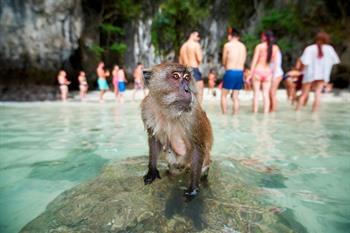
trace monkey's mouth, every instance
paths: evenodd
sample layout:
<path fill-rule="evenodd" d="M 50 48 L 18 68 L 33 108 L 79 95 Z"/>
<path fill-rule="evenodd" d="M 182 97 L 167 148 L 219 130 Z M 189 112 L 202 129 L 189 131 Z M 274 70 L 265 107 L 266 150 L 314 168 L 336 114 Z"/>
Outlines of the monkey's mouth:
<path fill-rule="evenodd" d="M 178 100 L 180 101 L 175 101 L 173 104 L 174 107 L 180 111 L 187 112 L 191 111 L 192 110 L 192 106 L 191 101 L 185 100 Z"/>

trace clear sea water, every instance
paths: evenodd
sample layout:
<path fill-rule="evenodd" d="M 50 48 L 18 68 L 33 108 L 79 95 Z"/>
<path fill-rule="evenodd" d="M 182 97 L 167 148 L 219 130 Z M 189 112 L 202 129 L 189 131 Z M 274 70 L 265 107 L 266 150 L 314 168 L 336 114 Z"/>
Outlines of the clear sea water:
<path fill-rule="evenodd" d="M 0 104 L 0 233 L 17 233 L 24 225 L 44 211 L 47 204 L 64 191 L 80 183 L 97 176 L 104 165 L 113 160 L 119 160 L 129 157 L 148 154 L 146 135 L 140 117 L 139 103 L 127 102 L 123 105 L 112 102 L 103 104 L 70 102 L 71 103 L 44 102 L 42 103 L 18 103 Z M 262 198 L 278 207 L 279 211 L 289 211 L 302 228 L 308 232 L 350 232 L 350 103 L 323 103 L 319 113 L 313 114 L 307 110 L 297 113 L 287 103 L 281 104 L 279 112 L 266 116 L 262 114 L 252 115 L 248 104 L 242 106 L 239 116 L 221 115 L 218 103 L 209 103 L 204 106 L 212 123 L 214 134 L 214 147 L 212 153 L 213 158 L 223 156 L 234 158 L 248 168 L 262 172 L 278 171 L 278 178 L 269 180 L 259 179 L 253 176 L 244 178 L 248 185 L 256 187 L 262 194 Z"/>

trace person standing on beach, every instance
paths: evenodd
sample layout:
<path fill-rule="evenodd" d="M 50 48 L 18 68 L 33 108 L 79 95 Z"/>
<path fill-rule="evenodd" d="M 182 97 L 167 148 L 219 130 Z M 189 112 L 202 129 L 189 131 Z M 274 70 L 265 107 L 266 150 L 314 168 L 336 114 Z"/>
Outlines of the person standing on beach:
<path fill-rule="evenodd" d="M 62 101 L 67 101 L 68 97 L 68 90 L 69 92 L 68 86 L 71 82 L 67 80 L 66 76 L 67 76 L 66 72 L 64 70 L 60 70 L 57 79 L 60 86 L 61 98 Z"/>
<path fill-rule="evenodd" d="M 142 75 L 143 68 L 143 64 L 140 62 L 138 62 L 136 68 L 135 68 L 133 73 L 134 81 L 134 90 L 132 95 L 132 99 L 134 102 L 135 98 L 135 95 L 137 91 L 143 91 L 144 97 L 146 96 L 146 92 L 144 88 L 143 81 L 143 73 Z"/>
<path fill-rule="evenodd" d="M 84 71 L 80 71 L 79 74 L 78 79 L 79 83 L 80 95 L 80 99 L 83 100 L 85 99 L 87 93 L 88 87 L 88 82 L 87 84 L 86 76 Z"/>
<path fill-rule="evenodd" d="M 262 42 L 255 47 L 254 52 L 253 59 L 251 65 L 251 76 L 248 81 L 253 80 L 253 112 L 256 113 L 258 112 L 258 104 L 260 92 L 262 88 L 263 100 L 263 111 L 265 114 L 270 112 L 270 98 L 269 93 L 273 76 L 274 76 L 276 68 L 276 54 L 278 50 L 277 46 L 273 43 L 273 34 L 270 30 L 261 34 L 261 39 Z M 271 63 L 273 64 L 271 68 Z"/>
<path fill-rule="evenodd" d="M 300 59 L 304 66 L 304 74 L 302 86 L 302 93 L 299 99 L 297 104 L 296 111 L 300 110 L 308 96 L 312 85 L 315 92 L 315 97 L 312 109 L 313 112 L 317 111 L 319 107 L 323 87 L 330 81 L 330 76 L 333 65 L 340 63 L 340 60 L 333 47 L 329 45 L 330 41 L 329 35 L 324 32 L 319 32 L 315 38 L 315 44 L 306 47 Z"/>
<path fill-rule="evenodd" d="M 114 65 L 114 67 L 112 73 L 112 78 L 113 88 L 115 96 L 115 98 L 118 98 L 119 91 L 118 86 L 118 75 L 119 67 L 118 65 Z"/>
<path fill-rule="evenodd" d="M 275 112 L 277 109 L 277 90 L 282 79 L 284 73 L 282 67 L 282 54 L 280 49 L 275 43 L 276 49 L 277 47 L 276 57 L 275 62 L 276 60 L 276 64 L 273 63 L 273 61 L 270 65 L 271 69 L 273 69 L 275 65 L 275 72 L 272 77 L 271 83 L 271 87 L 269 92 L 270 102 L 270 112 Z"/>
<path fill-rule="evenodd" d="M 119 103 L 124 103 L 124 93 L 126 89 L 126 86 L 127 80 L 125 76 L 124 68 L 120 68 L 118 71 L 118 97 Z"/>
<path fill-rule="evenodd" d="M 221 97 L 221 109 L 223 114 L 226 114 L 227 110 L 227 96 L 232 89 L 233 93 L 232 97 L 234 105 L 234 114 L 238 114 L 239 110 L 239 101 L 238 97 L 239 91 L 243 88 L 244 84 L 244 65 L 246 58 L 246 48 L 244 44 L 239 41 L 239 31 L 235 28 L 228 28 L 228 42 L 224 46 L 223 50 L 222 63 L 226 71 L 223 78 L 223 85 Z"/>
<path fill-rule="evenodd" d="M 96 71 L 98 78 L 98 84 L 100 91 L 100 102 L 102 102 L 104 101 L 103 97 L 106 91 L 109 89 L 107 81 L 107 77 L 110 75 L 109 72 L 104 70 L 104 62 L 100 61 L 102 62 L 99 62 L 98 66 L 96 70 Z"/>
<path fill-rule="evenodd" d="M 208 92 L 214 96 L 214 97 L 216 96 L 215 85 L 217 79 L 217 75 L 215 70 L 216 69 L 212 68 L 209 70 L 208 79 Z"/>
<path fill-rule="evenodd" d="M 197 96 L 199 103 L 202 103 L 203 95 L 203 90 L 204 86 L 201 73 L 199 70 L 199 67 L 201 63 L 202 59 L 202 52 L 201 47 L 199 41 L 200 41 L 200 37 L 198 32 L 197 31 L 193 31 L 190 35 L 187 41 L 182 45 L 180 49 L 179 62 L 181 64 L 192 68 L 193 70 L 193 75 L 196 81 L 196 85 L 198 93 Z"/>

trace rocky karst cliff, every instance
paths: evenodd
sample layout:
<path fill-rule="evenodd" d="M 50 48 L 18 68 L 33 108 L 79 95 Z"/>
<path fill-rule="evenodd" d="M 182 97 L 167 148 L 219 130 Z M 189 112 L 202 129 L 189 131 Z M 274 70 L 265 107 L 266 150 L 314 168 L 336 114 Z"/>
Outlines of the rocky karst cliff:
<path fill-rule="evenodd" d="M 0 10 L 0 54 L 2 75 L 7 75 L 1 79 L 11 76 L 8 72 L 26 71 L 30 73 L 34 70 L 46 72 L 49 71 L 54 71 L 61 68 L 64 62 L 66 62 L 73 53 L 78 47 L 78 39 L 80 38 L 84 22 L 82 13 L 81 0 L 33 0 L 29 1 L 13 0 L 2 0 Z"/>

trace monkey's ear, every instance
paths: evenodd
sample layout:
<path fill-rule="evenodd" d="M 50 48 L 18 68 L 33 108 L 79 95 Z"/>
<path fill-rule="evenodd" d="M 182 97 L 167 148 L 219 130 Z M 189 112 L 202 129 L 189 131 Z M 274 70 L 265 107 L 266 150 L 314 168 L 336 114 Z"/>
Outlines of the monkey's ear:
<path fill-rule="evenodd" d="M 151 69 L 144 69 L 143 72 L 143 76 L 145 85 L 148 86 L 149 82 L 150 79 L 153 73 Z"/>

